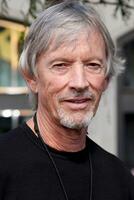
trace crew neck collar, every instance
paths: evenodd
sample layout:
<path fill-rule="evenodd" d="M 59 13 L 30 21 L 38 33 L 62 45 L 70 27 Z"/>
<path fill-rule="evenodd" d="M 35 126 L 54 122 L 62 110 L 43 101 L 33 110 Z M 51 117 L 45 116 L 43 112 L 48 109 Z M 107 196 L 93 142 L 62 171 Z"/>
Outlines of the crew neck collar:
<path fill-rule="evenodd" d="M 50 152 L 53 153 L 53 154 L 58 156 L 59 155 L 63 157 L 67 157 L 67 158 L 69 157 L 73 159 L 73 158 L 78 159 L 76 158 L 84 157 L 89 151 L 89 139 L 87 136 L 86 140 L 86 144 L 85 148 L 81 150 L 76 152 L 72 152 L 60 151 L 51 147 L 48 144 L 47 147 L 48 147 Z M 38 147 L 42 149 L 43 148 L 42 143 L 40 140 L 35 134 L 29 126 L 25 123 L 22 125 L 22 129 L 23 127 L 27 135 L 33 143 L 34 142 L 37 146 L 38 144 Z"/>

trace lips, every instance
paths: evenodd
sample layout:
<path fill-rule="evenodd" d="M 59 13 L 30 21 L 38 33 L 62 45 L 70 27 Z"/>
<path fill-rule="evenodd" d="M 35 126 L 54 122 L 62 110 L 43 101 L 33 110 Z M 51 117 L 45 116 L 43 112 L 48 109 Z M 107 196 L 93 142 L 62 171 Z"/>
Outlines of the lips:
<path fill-rule="evenodd" d="M 71 99 L 65 100 L 65 101 L 73 103 L 79 103 L 77 104 L 82 103 L 89 101 L 91 99 L 86 99 L 88 98 L 84 99 Z"/>
<path fill-rule="evenodd" d="M 80 109 L 78 110 L 83 109 L 84 109 L 88 107 L 89 106 L 89 102 L 92 100 L 89 98 L 75 98 L 71 99 L 67 99 L 62 102 L 64 103 L 70 108 L 74 110 Z"/>

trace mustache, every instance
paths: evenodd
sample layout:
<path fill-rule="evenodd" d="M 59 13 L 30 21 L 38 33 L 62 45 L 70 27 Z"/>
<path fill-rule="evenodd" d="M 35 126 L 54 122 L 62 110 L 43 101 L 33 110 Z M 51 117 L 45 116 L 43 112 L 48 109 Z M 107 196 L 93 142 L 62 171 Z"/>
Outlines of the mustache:
<path fill-rule="evenodd" d="M 74 90 L 76 91 L 72 91 L 65 95 L 61 96 L 58 97 L 58 100 L 61 101 L 68 99 L 72 99 L 80 97 L 78 98 L 88 98 L 94 101 L 96 99 L 94 93 L 90 91 L 80 91 Z"/>

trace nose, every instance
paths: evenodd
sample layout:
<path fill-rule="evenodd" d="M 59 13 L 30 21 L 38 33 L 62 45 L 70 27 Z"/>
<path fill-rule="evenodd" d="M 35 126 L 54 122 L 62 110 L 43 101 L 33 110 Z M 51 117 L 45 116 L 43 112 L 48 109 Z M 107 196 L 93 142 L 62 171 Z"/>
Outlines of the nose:
<path fill-rule="evenodd" d="M 76 65 L 78 66 L 73 66 L 72 68 L 71 75 L 69 83 L 70 88 L 73 89 L 74 89 L 78 91 L 87 89 L 89 85 L 89 82 L 88 82 L 86 73 L 84 69 L 83 65 Z"/>

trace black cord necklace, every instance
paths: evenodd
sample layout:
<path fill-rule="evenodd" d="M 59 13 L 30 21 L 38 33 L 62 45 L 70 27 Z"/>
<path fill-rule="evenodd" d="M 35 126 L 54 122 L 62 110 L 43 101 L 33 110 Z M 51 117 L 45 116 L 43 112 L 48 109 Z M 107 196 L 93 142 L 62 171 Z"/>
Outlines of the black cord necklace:
<path fill-rule="evenodd" d="M 61 176 L 54 160 L 49 150 L 42 137 L 40 133 L 37 121 L 37 119 L 36 112 L 33 117 L 34 124 L 34 128 L 35 132 L 38 136 L 38 137 L 41 141 L 44 148 L 44 151 L 45 149 L 47 153 L 49 158 L 51 161 L 56 172 L 57 178 L 58 176 L 59 182 L 60 184 L 64 194 L 65 200 L 69 200 L 65 187 L 62 180 Z M 90 174 L 90 196 L 89 200 L 92 200 L 92 193 L 93 177 L 93 173 L 92 162 L 91 155 L 89 152 L 89 158 Z"/>

